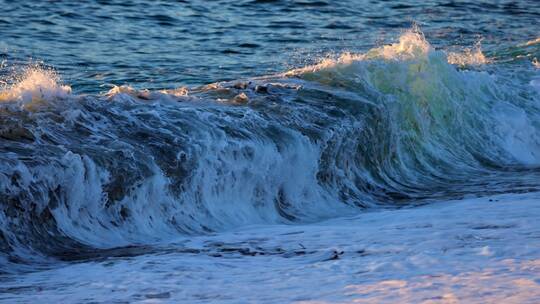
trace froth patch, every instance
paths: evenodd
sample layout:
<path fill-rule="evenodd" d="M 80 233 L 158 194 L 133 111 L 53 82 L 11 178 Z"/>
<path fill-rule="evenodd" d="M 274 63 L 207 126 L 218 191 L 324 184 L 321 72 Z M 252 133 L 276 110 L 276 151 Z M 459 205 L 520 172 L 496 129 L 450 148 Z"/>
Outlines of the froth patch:
<path fill-rule="evenodd" d="M 171 90 L 152 91 L 148 90 L 138 90 L 127 85 L 123 85 L 121 86 L 115 86 L 108 91 L 105 95 L 110 100 L 118 100 L 129 101 L 133 99 L 150 101 L 155 100 L 168 100 L 177 101 L 187 96 L 189 91 L 187 88 L 183 87 Z"/>
<path fill-rule="evenodd" d="M 54 71 L 38 68 L 29 68 L 18 77 L 14 77 L 15 81 L 11 84 L 7 84 L 0 88 L 0 102 L 6 102 L 13 101 L 20 102 L 26 105 L 47 101 L 53 101 L 57 99 L 66 99 L 71 93 L 71 87 L 60 84 L 60 78 Z"/>
<path fill-rule="evenodd" d="M 468 48 L 461 52 L 449 52 L 447 56 L 448 62 L 451 64 L 462 66 L 470 66 L 481 65 L 489 63 L 489 59 L 484 55 L 479 44 L 478 44 L 473 48 Z"/>

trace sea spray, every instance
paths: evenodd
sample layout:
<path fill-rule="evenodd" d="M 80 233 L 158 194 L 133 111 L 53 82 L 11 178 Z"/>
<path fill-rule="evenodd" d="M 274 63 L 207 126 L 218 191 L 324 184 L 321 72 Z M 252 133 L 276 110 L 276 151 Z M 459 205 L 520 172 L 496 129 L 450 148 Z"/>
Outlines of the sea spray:
<path fill-rule="evenodd" d="M 53 70 L 49 68 L 44 68 L 37 65 L 30 65 L 14 75 L 9 76 L 10 83 L 6 82 L 0 88 L 0 102 L 16 102 L 24 106 L 28 106 L 42 102 L 52 102 L 58 99 L 66 99 L 71 93 L 71 88 L 66 85 L 62 85 L 59 75 Z"/>

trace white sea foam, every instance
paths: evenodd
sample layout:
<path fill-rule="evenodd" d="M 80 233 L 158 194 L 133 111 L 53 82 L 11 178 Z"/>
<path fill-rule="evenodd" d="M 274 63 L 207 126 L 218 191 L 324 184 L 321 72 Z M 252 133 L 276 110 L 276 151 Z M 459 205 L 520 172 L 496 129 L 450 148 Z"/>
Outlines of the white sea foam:
<path fill-rule="evenodd" d="M 137 302 L 206 303 L 210 301 L 224 303 L 254 302 L 277 303 L 491 303 L 536 303 L 540 296 L 539 274 L 540 268 L 540 247 L 536 246 L 539 230 L 536 219 L 540 216 L 539 194 L 520 194 L 435 203 L 427 206 L 390 211 L 369 212 L 350 218 L 340 218 L 316 224 L 291 226 L 283 225 L 245 227 L 216 235 L 182 238 L 171 244 L 155 245 L 165 250 L 127 258 L 117 257 L 101 261 L 72 264 L 46 271 L 8 277 L 3 280 L 3 287 L 10 290 L 10 302 L 27 302 L 36 297 L 46 302 L 60 302 L 67 299 L 73 302 L 93 301 L 98 302 L 129 301 Z"/>

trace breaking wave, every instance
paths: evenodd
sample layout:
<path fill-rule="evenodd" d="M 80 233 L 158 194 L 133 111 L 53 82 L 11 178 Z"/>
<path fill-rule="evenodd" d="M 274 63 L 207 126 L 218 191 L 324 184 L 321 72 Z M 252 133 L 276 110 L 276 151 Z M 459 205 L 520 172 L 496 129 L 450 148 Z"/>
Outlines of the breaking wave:
<path fill-rule="evenodd" d="M 434 49 L 419 31 L 408 31 L 394 44 L 372 49 L 364 54 L 345 54 L 338 58 L 278 75 L 242 81 L 219 83 L 197 88 L 156 91 L 136 90 L 127 86 L 115 87 L 103 95 L 76 95 L 51 71 L 33 68 L 0 92 L 0 270 L 8 271 L 8 264 L 20 264 L 67 256 L 74 252 L 156 242 L 182 234 L 205 233 L 247 224 L 308 222 L 356 212 L 360 209 L 402 206 L 442 198 L 538 190 L 540 173 L 540 94 L 529 85 L 505 75 L 470 69 L 465 66 L 489 63 L 479 49 L 450 54 Z"/>

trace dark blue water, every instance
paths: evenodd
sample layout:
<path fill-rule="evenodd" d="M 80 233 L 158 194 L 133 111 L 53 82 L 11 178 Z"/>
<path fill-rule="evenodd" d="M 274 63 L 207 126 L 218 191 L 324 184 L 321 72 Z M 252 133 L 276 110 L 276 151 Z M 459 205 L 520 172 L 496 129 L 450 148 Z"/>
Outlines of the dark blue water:
<path fill-rule="evenodd" d="M 78 92 L 100 92 L 102 85 L 113 84 L 117 85 L 128 84 L 137 88 L 171 88 L 187 85 L 197 85 L 274 73 L 315 61 L 330 52 L 353 51 L 364 51 L 376 45 L 388 42 L 414 22 L 419 24 L 431 43 L 437 47 L 470 46 L 481 38 L 484 50 L 488 52 L 537 38 L 540 25 L 540 9 L 537 1 L 424 1 L 420 2 L 347 0 L 343 1 L 255 1 L 83 1 L 0 1 L 0 56 L 10 65 L 39 60 L 57 69 L 65 80 Z"/>

